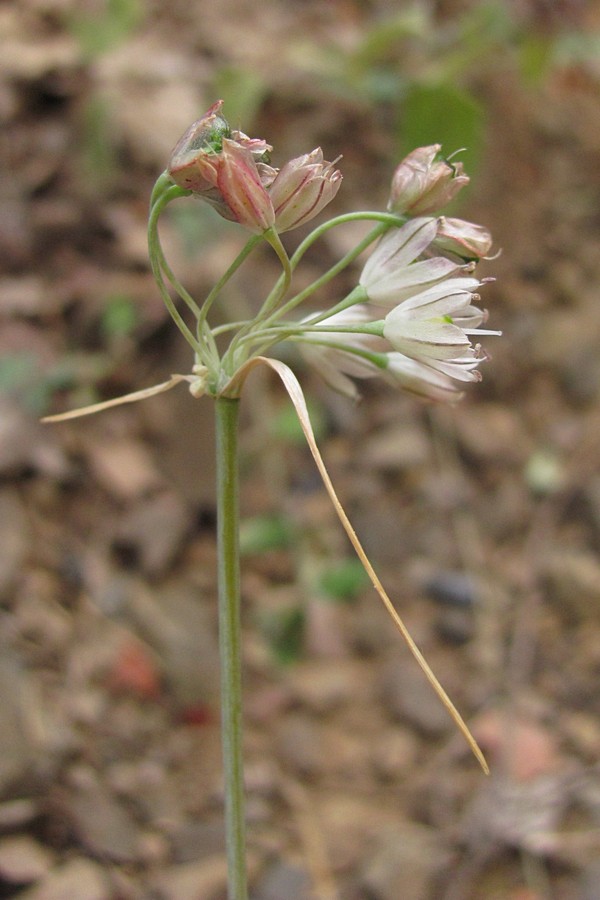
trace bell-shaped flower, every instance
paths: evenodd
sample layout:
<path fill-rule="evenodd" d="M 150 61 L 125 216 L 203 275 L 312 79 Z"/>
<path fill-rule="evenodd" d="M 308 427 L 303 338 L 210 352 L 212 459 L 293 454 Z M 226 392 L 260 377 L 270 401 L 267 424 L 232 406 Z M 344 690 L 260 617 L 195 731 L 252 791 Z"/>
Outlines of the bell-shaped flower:
<path fill-rule="evenodd" d="M 441 144 L 434 145 L 418 148 L 409 154 L 397 167 L 393 176 L 388 208 L 391 211 L 401 215 L 419 216 L 435 213 L 453 199 L 456 195 L 471 180 L 463 172 L 462 163 L 451 164 L 440 155 Z"/>
<path fill-rule="evenodd" d="M 473 305 L 473 288 L 480 283 L 471 278 L 453 278 L 408 299 L 389 312 L 384 321 L 383 334 L 396 350 L 412 358 L 424 358 L 428 360 L 452 360 L 465 356 L 471 347 L 469 336 L 485 319 L 485 313 Z M 497 334 L 497 332 L 477 332 L 481 334 Z"/>
<path fill-rule="evenodd" d="M 440 217 L 438 221 L 438 229 L 435 244 L 436 249 L 449 253 L 463 260 L 479 260 L 488 254 L 492 245 L 492 237 L 489 231 L 482 226 L 457 218 Z"/>
<path fill-rule="evenodd" d="M 310 153 L 291 160 L 285 164 L 275 178 L 269 189 L 269 193 L 275 212 L 275 224 L 278 232 L 283 232 L 304 224 L 318 214 L 336 195 L 342 180 L 342 173 L 334 168 L 335 162 L 324 161 L 321 148 L 317 148 Z"/>
<path fill-rule="evenodd" d="M 441 256 L 415 261 L 424 252 L 430 248 L 438 232 L 438 220 L 431 218 L 414 218 L 399 228 L 392 229 L 385 234 L 365 264 L 359 282 L 365 290 L 370 302 L 378 306 L 392 308 L 405 299 L 439 283 L 452 276 L 470 271 L 468 267 Z M 473 289 L 480 283 L 472 279 Z"/>

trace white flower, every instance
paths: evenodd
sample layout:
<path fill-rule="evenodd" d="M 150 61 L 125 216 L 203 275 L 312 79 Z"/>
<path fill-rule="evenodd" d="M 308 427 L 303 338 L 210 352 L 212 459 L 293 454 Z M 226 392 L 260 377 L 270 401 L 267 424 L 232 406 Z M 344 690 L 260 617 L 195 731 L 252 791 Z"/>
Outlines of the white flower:
<path fill-rule="evenodd" d="M 463 357 L 472 345 L 469 337 L 486 318 L 486 313 L 471 303 L 479 297 L 472 291 L 482 283 L 473 278 L 451 278 L 406 300 L 389 312 L 384 321 L 383 334 L 396 350 L 413 358 L 424 358 L 436 360 L 450 360 Z M 485 331 L 478 334 L 498 334 L 498 332 Z"/>
<path fill-rule="evenodd" d="M 409 221 L 401 227 L 392 229 L 385 234 L 369 258 L 362 271 L 359 282 L 364 289 L 371 303 L 388 308 L 395 306 L 404 299 L 435 285 L 452 276 L 471 271 L 471 267 L 441 256 L 416 261 L 430 246 L 438 234 L 438 220 L 433 218 L 418 218 Z"/>

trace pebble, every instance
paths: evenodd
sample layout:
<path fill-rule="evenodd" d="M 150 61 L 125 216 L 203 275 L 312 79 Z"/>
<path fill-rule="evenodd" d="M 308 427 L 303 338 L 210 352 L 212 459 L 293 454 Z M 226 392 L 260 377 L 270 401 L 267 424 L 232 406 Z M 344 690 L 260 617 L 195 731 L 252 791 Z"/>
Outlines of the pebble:
<path fill-rule="evenodd" d="M 0 704 L 0 793 L 4 793 L 13 783 L 23 781 L 31 769 L 35 756 L 32 737 L 28 730 L 34 712 L 31 706 L 26 703 L 32 676 L 25 673 L 17 657 L 3 648 L 0 658 L 0 696 L 3 700 Z M 25 720 L 24 712 L 28 714 Z"/>
<path fill-rule="evenodd" d="M 286 679 L 291 696 L 313 712 L 320 714 L 327 714 L 359 697 L 363 698 L 368 691 L 370 680 L 369 675 L 371 670 L 354 660 L 341 660 L 337 659 L 302 662 L 293 667 Z"/>
<path fill-rule="evenodd" d="M 39 884 L 19 895 L 20 900 L 76 900 L 113 900 L 113 893 L 106 882 L 101 867 L 90 859 L 74 859 L 51 871 Z"/>
<path fill-rule="evenodd" d="M 12 587 L 18 574 L 22 571 L 25 558 L 30 542 L 30 531 L 23 506 L 16 492 L 11 489 L 5 489 L 0 492 L 0 596 L 5 595 Z"/>
<path fill-rule="evenodd" d="M 118 862 L 133 862 L 139 857 L 138 838 L 138 825 L 122 802 L 119 802 L 106 785 L 98 779 L 94 771 L 85 765 L 71 770 L 71 782 L 74 789 L 69 799 L 66 814 L 72 818 L 74 830 L 79 841 L 95 855 Z"/>
<path fill-rule="evenodd" d="M 290 714 L 283 718 L 277 729 L 278 733 L 277 744 L 279 753 L 283 763 L 291 768 L 294 773 L 304 776 L 313 776 L 322 771 L 324 762 L 324 751 L 322 737 L 318 728 L 307 716 L 300 714 Z"/>
<path fill-rule="evenodd" d="M 218 900 L 222 895 L 227 883 L 227 863 L 225 855 L 219 854 L 197 861 L 169 866 L 162 871 L 153 882 L 160 900 Z"/>
<path fill-rule="evenodd" d="M 305 870 L 286 861 L 280 860 L 270 867 L 257 886 L 253 896 L 254 900 L 294 900 L 313 900 L 314 895 L 311 889 L 310 878 Z"/>
<path fill-rule="evenodd" d="M 450 717 L 425 677 L 412 659 L 408 660 L 392 659 L 383 669 L 381 685 L 383 701 L 390 715 L 401 724 L 409 723 L 422 733 L 431 737 L 438 737 L 448 732 L 452 725 Z"/>
<path fill-rule="evenodd" d="M 418 741 L 410 731 L 395 727 L 380 734 L 372 749 L 372 759 L 376 772 L 385 780 L 397 779 L 404 775 L 416 759 L 418 752 Z"/>
<path fill-rule="evenodd" d="M 136 562 L 146 575 L 154 577 L 164 574 L 171 566 L 191 526 L 191 513 L 182 497 L 174 492 L 164 491 L 139 501 L 123 517 L 115 538 L 115 547 L 126 552 L 133 551 Z"/>
<path fill-rule="evenodd" d="M 52 866 L 53 857 L 50 851 L 28 835 L 6 837 L 0 841 L 0 876 L 5 880 L 15 884 L 24 884 L 36 881 L 47 875 Z"/>
<path fill-rule="evenodd" d="M 387 831 L 367 864 L 363 879 L 365 889 L 372 900 L 410 900 L 420 900 L 431 896 L 437 874 L 449 861 L 449 853 L 434 829 L 407 821 Z"/>

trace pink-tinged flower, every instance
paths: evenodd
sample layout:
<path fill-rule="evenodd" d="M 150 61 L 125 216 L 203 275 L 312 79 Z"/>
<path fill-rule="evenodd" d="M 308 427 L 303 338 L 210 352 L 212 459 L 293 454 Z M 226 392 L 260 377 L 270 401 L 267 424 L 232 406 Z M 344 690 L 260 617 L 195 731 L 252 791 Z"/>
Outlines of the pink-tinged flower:
<path fill-rule="evenodd" d="M 300 351 L 305 360 L 315 369 L 332 389 L 352 399 L 356 399 L 358 392 L 350 377 L 362 379 L 374 377 L 381 374 L 381 368 L 366 356 L 360 354 L 378 352 L 386 349 L 386 342 L 375 336 L 358 332 L 331 332 L 317 333 L 305 332 L 299 345 Z M 364 305 L 356 305 L 333 315 L 322 321 L 322 313 L 315 313 L 303 320 L 303 324 L 310 326 L 311 320 L 319 319 L 319 325 L 328 326 L 336 325 L 342 327 L 361 326 L 373 320 L 371 312 Z"/>
<path fill-rule="evenodd" d="M 441 145 L 435 144 L 430 146 L 418 148 L 409 154 L 397 167 L 393 176 L 388 209 L 400 215 L 426 215 L 434 213 L 447 204 L 470 180 L 463 172 L 462 163 L 451 164 L 440 156 Z"/>
<path fill-rule="evenodd" d="M 457 218 L 440 217 L 438 221 L 438 232 L 434 243 L 437 249 L 454 255 L 464 260 L 479 260 L 488 254 L 492 245 L 492 237 L 489 231 L 482 226 Z"/>
<path fill-rule="evenodd" d="M 222 101 L 217 101 L 204 116 L 190 127 L 177 144 L 171 156 L 167 170 L 172 180 L 181 187 L 192 192 L 210 204 L 225 218 L 236 222 L 259 234 L 274 224 L 274 211 L 266 189 L 275 179 L 278 171 L 267 164 L 270 147 L 263 139 L 250 138 L 241 132 L 231 130 L 221 113 Z"/>
<path fill-rule="evenodd" d="M 500 334 L 492 331 L 476 332 L 477 327 L 485 321 L 486 314 L 471 302 L 478 297 L 473 294 L 474 282 L 477 287 L 481 283 L 471 278 L 452 278 L 406 300 L 388 313 L 384 321 L 383 334 L 396 350 L 412 358 L 433 361 L 456 360 L 470 355 L 471 343 L 468 334 Z"/>
<path fill-rule="evenodd" d="M 231 215 L 227 216 L 252 231 L 260 234 L 275 224 L 275 215 L 272 202 L 267 191 L 263 185 L 256 163 L 250 151 L 234 140 L 224 139 L 221 153 L 218 160 L 216 186 Z"/>
<path fill-rule="evenodd" d="M 277 229 L 280 233 L 302 225 L 318 214 L 336 195 L 342 180 L 342 173 L 334 168 L 335 163 L 324 161 L 321 148 L 317 148 L 310 153 L 291 160 L 284 165 L 270 187 L 269 192 L 275 211 Z"/>
<path fill-rule="evenodd" d="M 177 143 L 171 154 L 167 170 L 173 181 L 181 187 L 201 195 L 213 192 L 216 184 L 216 172 L 215 165 L 216 155 L 221 151 L 223 138 L 231 137 L 231 130 L 226 120 L 221 114 L 223 100 L 217 100 L 202 117 L 191 125 Z"/>
<path fill-rule="evenodd" d="M 399 228 L 392 229 L 385 234 L 369 258 L 362 271 L 359 282 L 366 292 L 370 303 L 387 308 L 394 307 L 403 300 L 439 283 L 452 276 L 470 271 L 468 267 L 441 256 L 415 261 L 422 253 L 430 248 L 438 232 L 438 221 L 433 218 L 415 218 Z M 472 279 L 473 289 L 480 284 L 476 279 Z"/>

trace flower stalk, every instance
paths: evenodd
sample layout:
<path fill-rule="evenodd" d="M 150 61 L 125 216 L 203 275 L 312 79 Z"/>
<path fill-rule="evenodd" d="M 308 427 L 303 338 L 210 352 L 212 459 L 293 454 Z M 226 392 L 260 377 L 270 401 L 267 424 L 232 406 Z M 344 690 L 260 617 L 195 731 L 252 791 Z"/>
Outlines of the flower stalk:
<path fill-rule="evenodd" d="M 228 900 L 247 900 L 245 801 L 243 775 L 242 681 L 241 664 L 241 613 L 239 546 L 239 493 L 238 444 L 239 400 L 221 397 L 215 402 L 216 430 L 218 590 L 222 744 L 225 808 L 225 826 L 228 872 Z"/>

